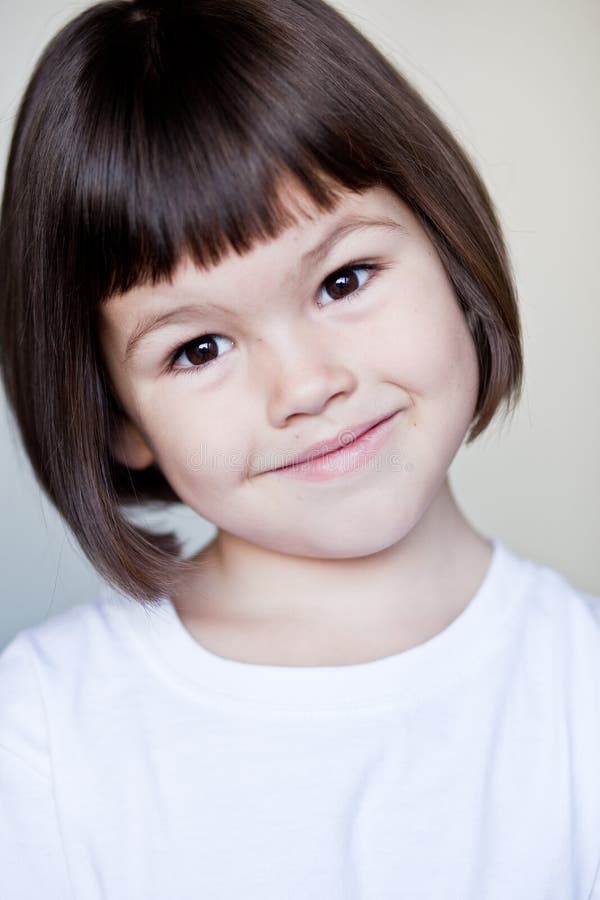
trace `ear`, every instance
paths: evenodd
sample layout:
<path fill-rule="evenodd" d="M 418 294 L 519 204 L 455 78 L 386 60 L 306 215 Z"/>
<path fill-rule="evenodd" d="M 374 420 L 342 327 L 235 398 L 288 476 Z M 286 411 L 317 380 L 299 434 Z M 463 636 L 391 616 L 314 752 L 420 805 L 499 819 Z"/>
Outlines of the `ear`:
<path fill-rule="evenodd" d="M 139 430 L 129 419 L 123 418 L 116 429 L 112 440 L 111 451 L 114 459 L 123 465 L 131 469 L 145 469 L 154 463 L 154 453 Z"/>

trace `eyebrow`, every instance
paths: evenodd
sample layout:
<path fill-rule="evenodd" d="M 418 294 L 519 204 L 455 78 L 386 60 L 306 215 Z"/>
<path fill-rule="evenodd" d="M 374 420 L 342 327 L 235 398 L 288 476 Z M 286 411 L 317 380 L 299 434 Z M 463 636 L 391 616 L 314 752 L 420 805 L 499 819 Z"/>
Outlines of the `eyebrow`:
<path fill-rule="evenodd" d="M 205 300 L 202 304 L 187 304 L 161 313 L 151 314 L 140 321 L 128 339 L 124 356 L 124 363 L 128 362 L 140 344 L 148 335 L 173 322 L 193 321 L 201 314 L 208 312 L 221 313 L 228 311 L 225 307 Z M 405 227 L 394 219 L 387 217 L 371 218 L 355 216 L 333 228 L 317 246 L 305 252 L 301 258 L 301 265 L 306 268 L 318 265 L 346 235 L 352 232 L 373 228 L 385 229 L 391 231 L 405 231 Z"/>
<path fill-rule="evenodd" d="M 354 216 L 346 221 L 335 226 L 316 247 L 305 252 L 300 259 L 303 266 L 316 265 L 323 260 L 340 241 L 349 233 L 375 227 L 392 231 L 405 231 L 405 227 L 395 220 L 389 217 L 382 217 L 374 218 Z"/>
<path fill-rule="evenodd" d="M 199 315 L 206 312 L 223 313 L 226 308 L 210 302 L 205 302 L 201 304 L 188 304 L 174 308 L 166 312 L 150 315 L 140 321 L 128 339 L 124 356 L 124 362 L 128 362 L 141 342 L 150 334 L 173 322 L 185 323 L 187 320 L 191 323 L 197 320 Z"/>

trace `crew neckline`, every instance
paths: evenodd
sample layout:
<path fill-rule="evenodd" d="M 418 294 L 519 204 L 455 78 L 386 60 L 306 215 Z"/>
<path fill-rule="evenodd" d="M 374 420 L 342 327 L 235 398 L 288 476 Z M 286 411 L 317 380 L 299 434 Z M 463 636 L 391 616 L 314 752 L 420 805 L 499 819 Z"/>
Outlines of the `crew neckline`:
<path fill-rule="evenodd" d="M 492 555 L 482 582 L 468 605 L 449 625 L 425 642 L 393 655 L 354 664 L 326 666 L 286 666 L 243 662 L 218 655 L 202 645 L 186 628 L 168 595 L 150 605 L 119 595 L 126 602 L 121 605 L 137 639 L 158 665 L 165 667 L 198 696 L 217 704 L 257 705 L 280 709 L 312 711 L 340 709 L 373 708 L 417 699 L 436 686 L 447 686 L 488 656 L 506 639 L 505 619 L 523 591 L 526 563 L 497 538 L 486 537 L 492 546 Z"/>

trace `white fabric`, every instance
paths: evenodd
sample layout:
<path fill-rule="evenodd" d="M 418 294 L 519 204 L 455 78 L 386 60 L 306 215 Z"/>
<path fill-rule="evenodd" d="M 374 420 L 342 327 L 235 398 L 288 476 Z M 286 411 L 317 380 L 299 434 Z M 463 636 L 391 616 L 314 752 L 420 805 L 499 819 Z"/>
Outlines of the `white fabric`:
<path fill-rule="evenodd" d="M 261 666 L 213 655 L 190 636 L 167 597 L 151 610 L 107 588 L 95 601 L 76 606 L 18 634 L 0 656 L 0 898 L 15 900 L 413 900 L 599 900 L 600 889 L 600 598 L 578 592 L 561 574 L 523 558 L 496 539 L 493 558 L 481 588 L 463 613 L 434 639 L 402 653 L 363 664 L 329 667 Z"/>

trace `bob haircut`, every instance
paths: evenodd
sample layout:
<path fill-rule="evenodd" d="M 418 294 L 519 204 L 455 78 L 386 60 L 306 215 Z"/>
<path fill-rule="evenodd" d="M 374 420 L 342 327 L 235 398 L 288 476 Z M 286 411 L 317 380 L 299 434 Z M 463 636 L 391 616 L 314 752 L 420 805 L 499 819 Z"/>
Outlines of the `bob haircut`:
<path fill-rule="evenodd" d="M 434 244 L 454 288 L 477 350 L 480 378 L 476 408 L 467 442 L 472 442 L 488 425 L 502 401 L 509 411 L 520 397 L 523 365 L 519 314 L 509 259 L 491 199 L 472 163 L 437 115 L 369 40 L 323 0 L 113 0 L 93 5 L 71 21 L 49 43 L 36 66 L 19 108 L 9 156 L 0 224 L 0 353 L 5 392 L 38 482 L 67 523 L 92 565 L 112 586 L 145 604 L 159 599 L 190 565 L 174 532 L 159 533 L 137 527 L 125 515 L 127 504 L 182 503 L 156 466 L 131 471 L 111 455 L 123 412 L 104 366 L 96 329 L 98 304 L 139 284 L 168 280 L 184 254 L 202 268 L 217 264 L 232 248 L 240 254 L 292 224 L 276 189 L 283 177 L 293 177 L 320 210 L 330 211 L 339 199 L 335 185 L 358 191 L 382 183 L 411 207 Z"/>

